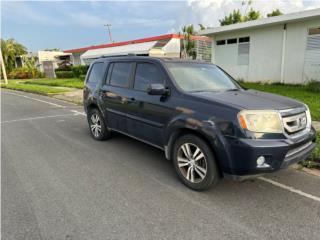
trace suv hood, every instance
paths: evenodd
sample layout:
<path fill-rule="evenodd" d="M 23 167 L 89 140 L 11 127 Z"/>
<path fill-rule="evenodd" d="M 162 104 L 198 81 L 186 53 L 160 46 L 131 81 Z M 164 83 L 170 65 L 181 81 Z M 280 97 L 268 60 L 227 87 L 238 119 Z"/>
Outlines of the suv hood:
<path fill-rule="evenodd" d="M 266 109 L 271 110 L 279 110 L 293 108 L 302 107 L 303 104 L 290 98 L 281 96 L 274 94 L 267 93 L 254 90 L 244 90 L 242 89 L 237 91 L 215 92 L 202 92 L 190 93 L 194 96 L 217 102 L 224 104 L 231 105 L 239 107 L 243 109 L 260 110 Z"/>

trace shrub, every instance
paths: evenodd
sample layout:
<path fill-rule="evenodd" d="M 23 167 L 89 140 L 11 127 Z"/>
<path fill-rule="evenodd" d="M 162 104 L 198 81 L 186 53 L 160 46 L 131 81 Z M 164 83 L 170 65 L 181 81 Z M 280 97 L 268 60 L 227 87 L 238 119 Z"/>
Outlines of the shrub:
<path fill-rule="evenodd" d="M 311 92 L 320 93 L 320 82 L 318 81 L 312 80 L 306 84 L 306 90 Z"/>
<path fill-rule="evenodd" d="M 80 80 L 84 81 L 86 76 L 87 75 L 80 75 L 79 78 Z"/>
<path fill-rule="evenodd" d="M 44 74 L 39 71 L 35 68 L 31 68 L 21 67 L 20 68 L 16 68 L 14 69 L 9 73 L 8 74 L 8 78 L 11 79 L 24 79 L 39 78 L 43 78 L 44 76 Z"/>
<path fill-rule="evenodd" d="M 89 66 L 85 65 L 76 65 L 78 66 L 73 66 L 71 69 L 73 73 L 73 76 L 77 78 L 80 78 L 82 74 L 83 75 L 87 75 L 86 74 L 88 70 Z"/>
<path fill-rule="evenodd" d="M 73 74 L 72 71 L 56 71 L 56 77 L 59 78 L 73 78 Z"/>
<path fill-rule="evenodd" d="M 62 66 L 57 68 L 56 67 L 55 72 L 67 71 L 71 71 L 71 67 L 69 66 Z"/>

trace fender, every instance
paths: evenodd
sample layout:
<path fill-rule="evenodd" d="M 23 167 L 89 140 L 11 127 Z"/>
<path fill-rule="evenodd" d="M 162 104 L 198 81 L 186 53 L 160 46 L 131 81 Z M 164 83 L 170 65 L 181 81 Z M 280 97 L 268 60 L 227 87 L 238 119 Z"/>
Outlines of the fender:
<path fill-rule="evenodd" d="M 223 172 L 223 168 L 228 167 L 232 164 L 231 159 L 229 148 L 229 144 L 227 143 L 227 139 L 223 135 L 220 130 L 212 119 L 200 121 L 190 116 L 184 115 L 179 115 L 169 122 L 166 129 L 165 136 L 165 143 L 164 145 L 166 158 L 171 161 L 172 157 L 174 144 L 178 137 L 186 133 L 190 133 L 198 135 L 204 139 L 208 143 L 215 155 L 217 159 L 217 163 Z"/>

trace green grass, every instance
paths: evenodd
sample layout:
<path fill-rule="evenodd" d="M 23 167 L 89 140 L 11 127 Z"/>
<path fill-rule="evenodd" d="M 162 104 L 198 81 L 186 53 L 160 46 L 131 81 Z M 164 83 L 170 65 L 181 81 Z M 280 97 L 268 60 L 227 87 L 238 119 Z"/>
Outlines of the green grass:
<path fill-rule="evenodd" d="M 310 168 L 316 168 L 320 169 L 320 132 L 317 132 L 317 138 L 316 142 L 317 144 L 315 150 L 314 150 L 309 158 L 301 163 L 302 166 Z"/>
<path fill-rule="evenodd" d="M 40 85 L 50 86 L 63 87 L 74 88 L 83 89 L 83 80 L 77 79 L 78 78 L 74 78 L 70 79 L 34 79 L 25 81 L 25 84 Z"/>
<path fill-rule="evenodd" d="M 1 87 L 4 88 L 22 91 L 34 93 L 45 95 L 55 94 L 69 91 L 68 89 L 62 88 L 56 88 L 49 86 L 36 85 L 30 84 L 26 84 L 22 81 L 10 80 L 8 84 L 7 85 L 1 84 Z"/>
<path fill-rule="evenodd" d="M 273 93 L 293 98 L 297 100 L 307 104 L 309 106 L 311 113 L 313 121 L 314 120 L 320 121 L 320 93 L 308 91 L 306 87 L 305 86 L 297 85 L 291 85 L 271 84 L 249 83 L 245 82 L 245 83 L 241 82 L 241 85 L 247 88 Z"/>

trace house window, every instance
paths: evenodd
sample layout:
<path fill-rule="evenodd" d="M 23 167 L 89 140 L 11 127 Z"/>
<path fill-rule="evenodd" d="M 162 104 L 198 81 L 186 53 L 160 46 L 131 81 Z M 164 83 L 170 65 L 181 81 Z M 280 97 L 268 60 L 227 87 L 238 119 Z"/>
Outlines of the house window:
<path fill-rule="evenodd" d="M 216 43 L 216 45 L 225 45 L 225 42 L 227 41 L 223 40 L 217 40 Z"/>
<path fill-rule="evenodd" d="M 309 35 L 315 35 L 320 34 L 320 27 L 315 27 L 317 28 L 310 28 L 309 31 Z"/>
<path fill-rule="evenodd" d="M 249 63 L 249 57 L 250 43 L 248 42 L 244 42 L 246 43 L 239 43 L 238 46 L 238 65 L 248 65 Z"/>
<path fill-rule="evenodd" d="M 227 39 L 227 44 L 236 44 L 237 42 L 237 38 L 233 38 L 231 39 Z"/>
<path fill-rule="evenodd" d="M 250 41 L 250 37 L 240 37 L 239 39 L 239 43 L 251 42 Z"/>

